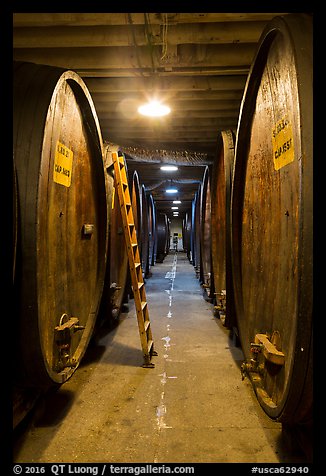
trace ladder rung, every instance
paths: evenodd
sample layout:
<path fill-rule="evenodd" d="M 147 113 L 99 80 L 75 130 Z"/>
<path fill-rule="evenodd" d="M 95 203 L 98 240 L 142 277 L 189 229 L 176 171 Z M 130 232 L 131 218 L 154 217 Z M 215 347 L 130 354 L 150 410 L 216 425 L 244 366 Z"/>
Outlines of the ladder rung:
<path fill-rule="evenodd" d="M 148 320 L 147 319 L 144 323 L 145 331 L 147 331 L 147 329 L 148 329 L 150 325 L 150 321 Z"/>
<path fill-rule="evenodd" d="M 143 301 L 142 300 L 141 305 L 142 310 L 144 310 L 145 306 L 146 308 L 147 302 L 148 301 Z"/>
<path fill-rule="evenodd" d="M 138 245 L 138 243 L 131 243 L 132 247 L 137 247 Z"/>
<path fill-rule="evenodd" d="M 150 353 L 151 348 L 153 344 L 153 340 L 149 340 L 148 343 L 148 353 Z"/>
<path fill-rule="evenodd" d="M 138 282 L 138 289 L 141 289 L 144 284 L 143 282 Z"/>
<path fill-rule="evenodd" d="M 139 262 L 135 262 L 135 268 L 137 268 L 141 266 L 141 263 Z"/>

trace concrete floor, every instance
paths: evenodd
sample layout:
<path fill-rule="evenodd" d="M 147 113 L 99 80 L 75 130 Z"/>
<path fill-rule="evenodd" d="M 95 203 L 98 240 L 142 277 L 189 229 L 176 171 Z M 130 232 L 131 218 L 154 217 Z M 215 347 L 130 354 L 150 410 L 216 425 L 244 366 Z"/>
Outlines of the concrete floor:
<path fill-rule="evenodd" d="M 213 305 L 205 301 L 193 267 L 183 253 L 171 252 L 162 263 L 152 267 L 152 275 L 145 283 L 153 336 L 158 356 L 152 358 L 156 368 L 150 369 L 141 368 L 143 361 L 133 299 L 129 303 L 129 312 L 122 314 L 119 325 L 111 331 L 101 328 L 101 334 L 89 347 L 81 364 L 72 377 L 57 390 L 49 393 L 42 398 L 32 416 L 16 431 L 14 445 L 14 462 L 113 462 L 183 463 L 210 462 L 246 462 L 250 463 L 305 462 L 305 457 L 296 450 L 291 449 L 284 438 L 281 424 L 270 420 L 258 404 L 248 378 L 242 381 L 239 368 L 243 358 L 242 351 L 234 345 L 228 331 L 213 314 Z"/>

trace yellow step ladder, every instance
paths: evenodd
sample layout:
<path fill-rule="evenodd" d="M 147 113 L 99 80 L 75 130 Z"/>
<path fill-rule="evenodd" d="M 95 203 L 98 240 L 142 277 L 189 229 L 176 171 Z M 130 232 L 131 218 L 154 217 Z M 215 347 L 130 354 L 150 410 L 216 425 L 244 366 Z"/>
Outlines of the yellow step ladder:
<path fill-rule="evenodd" d="M 121 212 L 127 249 L 133 292 L 141 343 L 144 359 L 143 367 L 149 368 L 153 368 L 154 364 L 151 362 L 152 356 L 158 354 L 154 349 L 154 345 L 149 317 L 148 304 L 146 298 L 146 294 L 142 271 L 141 262 L 132 208 L 125 163 L 124 155 L 119 152 L 113 152 L 112 156 L 114 168 L 114 174 L 115 186 L 118 196 Z"/>

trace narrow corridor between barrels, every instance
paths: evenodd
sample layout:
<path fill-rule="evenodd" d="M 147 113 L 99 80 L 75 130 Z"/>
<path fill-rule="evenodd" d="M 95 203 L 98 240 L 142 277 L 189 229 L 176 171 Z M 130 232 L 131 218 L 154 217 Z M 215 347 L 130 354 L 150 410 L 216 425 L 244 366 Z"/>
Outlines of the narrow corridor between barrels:
<path fill-rule="evenodd" d="M 145 462 L 152 463 L 181 462 L 258 462 L 301 461 L 299 455 L 290 454 L 283 441 L 281 424 L 270 420 L 259 406 L 248 379 L 242 382 L 240 368 L 243 357 L 241 349 L 235 346 L 228 331 L 214 315 L 213 304 L 206 301 L 194 269 L 184 252 L 170 252 L 164 260 L 151 268 L 151 275 L 145 283 L 155 349 L 159 354 L 153 358 L 154 369 L 142 368 L 143 361 L 133 299 L 128 300 L 129 310 L 121 315 L 119 324 L 112 330 L 103 330 L 88 348 L 81 364 L 72 377 L 59 388 L 45 396 L 28 427 L 17 438 L 14 449 L 15 462 Z"/>

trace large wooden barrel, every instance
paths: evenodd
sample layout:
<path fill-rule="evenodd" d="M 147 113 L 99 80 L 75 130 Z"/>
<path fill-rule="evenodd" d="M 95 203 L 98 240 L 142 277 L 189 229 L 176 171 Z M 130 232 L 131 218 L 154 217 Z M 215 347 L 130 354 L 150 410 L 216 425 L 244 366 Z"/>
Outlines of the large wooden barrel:
<path fill-rule="evenodd" d="M 182 235 L 183 233 L 183 243 L 184 251 L 185 251 L 190 262 L 192 263 L 192 248 L 191 244 L 192 226 L 191 214 L 191 210 L 187 210 L 185 213 L 185 217 L 183 220 Z"/>
<path fill-rule="evenodd" d="M 91 337 L 103 288 L 106 259 L 107 219 L 101 133 L 95 109 L 90 95 L 82 79 L 74 72 L 58 68 L 28 63 L 14 63 L 14 157 L 17 173 L 17 182 L 19 209 L 19 259 L 16 264 L 15 286 L 19 303 L 16 317 L 17 355 L 20 373 L 18 380 L 25 381 L 30 385 L 45 386 L 66 381 L 73 373 L 79 364 Z"/>
<path fill-rule="evenodd" d="M 201 257 L 200 268 L 200 281 L 208 298 L 211 299 L 214 297 L 214 287 L 212 258 L 211 229 L 211 175 L 209 166 L 205 166 L 201 187 L 200 198 L 200 253 Z"/>
<path fill-rule="evenodd" d="M 142 247 L 141 260 L 143 273 L 147 276 L 149 271 L 149 227 L 148 206 L 146 194 L 146 189 L 143 183 L 141 186 L 141 204 L 142 214 L 141 233 Z"/>
<path fill-rule="evenodd" d="M 137 236 L 139 252 L 141 259 L 143 278 L 145 276 L 148 266 L 148 256 L 149 250 L 148 239 L 147 206 L 144 188 L 141 184 L 137 170 L 133 170 L 129 179 L 129 186 L 131 197 L 132 207 L 133 213 Z"/>
<path fill-rule="evenodd" d="M 155 231 L 153 231 L 153 226 L 155 226 L 155 215 L 154 217 L 155 210 L 153 210 L 154 204 L 153 197 L 147 194 L 144 184 L 141 183 L 141 179 L 137 170 L 138 169 L 134 169 L 129 180 L 129 185 L 131 196 L 132 206 L 137 235 L 139 250 L 141 261 L 143 276 L 144 277 L 148 276 L 151 264 L 152 264 L 154 249 L 154 243 Z M 132 161 L 127 164 L 131 164 L 131 171 L 133 165 Z"/>
<path fill-rule="evenodd" d="M 232 257 L 237 319 L 242 347 L 247 362 L 243 367 L 249 374 L 258 399 L 263 408 L 271 418 L 290 424 L 308 422 L 312 417 L 312 329 L 313 187 L 312 41 L 312 20 L 309 15 L 293 14 L 274 18 L 264 30 L 249 74 L 241 107 L 237 133 L 232 201 Z"/>
<path fill-rule="evenodd" d="M 191 265 L 192 263 L 195 268 L 196 258 L 196 207 L 197 201 L 196 199 L 197 195 L 197 191 L 192 201 L 191 210 L 191 234 L 190 239 L 191 259 Z"/>
<path fill-rule="evenodd" d="M 146 197 L 148 213 L 148 239 L 149 243 L 148 262 L 148 266 L 146 270 L 146 276 L 150 275 L 150 268 L 155 265 L 156 259 L 157 248 L 156 231 L 156 209 L 154 199 L 152 193 L 146 192 Z"/>
<path fill-rule="evenodd" d="M 135 226 L 138 239 L 139 252 L 141 252 L 141 245 L 142 241 L 138 235 L 140 234 L 141 230 L 142 217 L 141 188 L 138 171 L 134 170 L 129 178 L 129 186 L 131 198 L 132 208 Z"/>
<path fill-rule="evenodd" d="M 108 227 L 108 232 L 107 263 L 105 275 L 105 281 L 100 312 L 100 323 L 112 323 L 119 317 L 123 305 L 128 299 L 128 274 L 129 270 L 127 248 L 126 248 L 122 217 L 117 192 L 115 191 L 112 152 L 118 151 L 119 147 L 105 141 L 104 145 L 103 160 L 104 168 L 106 172 L 106 200 L 109 218 Z"/>
<path fill-rule="evenodd" d="M 212 227 L 211 241 L 212 263 L 214 282 L 215 301 L 218 315 L 225 326 L 231 329 L 236 325 L 231 260 L 231 198 L 232 180 L 234 160 L 235 134 L 230 130 L 219 132 L 216 156 L 213 166 L 212 173 L 211 196 L 211 229 Z"/>
<path fill-rule="evenodd" d="M 197 278 L 201 279 L 200 272 L 202 266 L 201 247 L 202 232 L 201 227 L 201 192 L 202 184 L 200 183 L 194 197 L 192 207 L 192 219 L 193 241 L 193 263 L 195 270 Z"/>
<path fill-rule="evenodd" d="M 163 262 L 165 256 L 169 253 L 170 239 L 170 230 L 168 218 L 165 213 L 158 213 L 157 216 L 156 230 L 157 242 L 157 262 Z"/>

